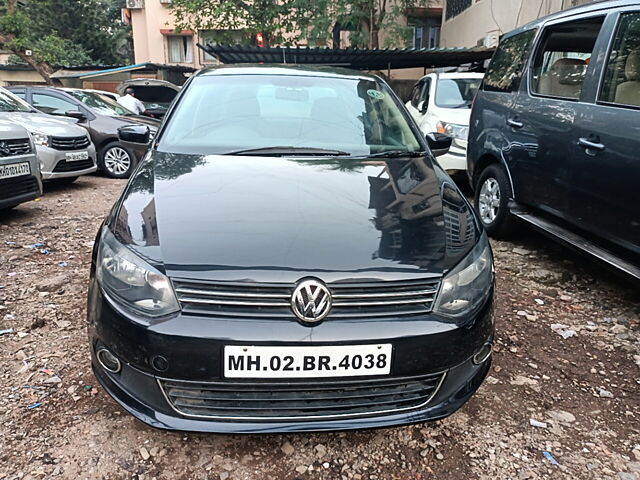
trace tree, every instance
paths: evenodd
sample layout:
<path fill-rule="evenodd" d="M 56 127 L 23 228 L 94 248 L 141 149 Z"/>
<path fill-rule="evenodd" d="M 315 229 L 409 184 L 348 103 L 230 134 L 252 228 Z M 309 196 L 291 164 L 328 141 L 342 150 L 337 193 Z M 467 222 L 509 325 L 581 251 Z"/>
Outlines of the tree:
<path fill-rule="evenodd" d="M 276 43 L 285 44 L 294 42 L 303 36 L 304 32 L 300 31 L 297 21 L 306 18 L 307 12 L 313 8 L 313 0 L 172 0 L 171 7 L 176 20 L 176 27 L 178 31 L 187 29 L 192 30 L 243 30 L 253 35 L 261 32 L 266 46 Z"/>
<path fill-rule="evenodd" d="M 116 64 L 126 60 L 119 48 L 127 44 L 126 38 L 128 34 L 126 28 L 113 18 L 120 11 L 113 7 L 122 0 L 27 0 L 18 2 L 17 0 L 0 0 L 0 47 L 11 51 L 21 62 L 29 65 L 37 71 L 50 86 L 59 83 L 50 77 L 56 65 Z"/>
<path fill-rule="evenodd" d="M 405 46 L 409 28 L 402 25 L 401 19 L 405 16 L 407 9 L 428 6 L 434 0 L 172 0 L 172 7 L 178 30 L 243 29 L 254 34 L 260 32 L 264 35 L 267 45 L 276 43 L 286 45 L 304 40 L 311 45 L 327 46 L 332 43 L 336 46 L 340 31 L 349 31 L 349 46 L 377 48 L 380 46 L 380 32 L 384 29 L 386 33 L 386 46 Z"/>

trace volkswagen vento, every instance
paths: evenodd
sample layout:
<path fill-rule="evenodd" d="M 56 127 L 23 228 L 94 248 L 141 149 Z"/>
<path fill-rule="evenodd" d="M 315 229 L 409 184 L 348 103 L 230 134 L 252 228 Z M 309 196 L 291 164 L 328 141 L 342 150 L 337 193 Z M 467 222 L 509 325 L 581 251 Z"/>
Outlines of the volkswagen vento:
<path fill-rule="evenodd" d="M 88 321 L 93 370 L 99 381 L 121 406 L 146 424 L 167 429 L 218 432 L 309 431 L 378 427 L 427 421 L 451 415 L 477 390 L 489 368 L 493 332 L 492 303 L 494 276 L 491 248 L 472 208 L 432 155 L 445 153 L 451 139 L 434 136 L 425 138 L 390 88 L 379 78 L 348 70 L 267 66 L 233 66 L 204 70 L 191 78 L 176 99 L 152 145 L 100 229 L 94 249 L 88 300 Z M 148 134 L 138 125 L 120 133 L 126 140 L 146 142 Z"/>

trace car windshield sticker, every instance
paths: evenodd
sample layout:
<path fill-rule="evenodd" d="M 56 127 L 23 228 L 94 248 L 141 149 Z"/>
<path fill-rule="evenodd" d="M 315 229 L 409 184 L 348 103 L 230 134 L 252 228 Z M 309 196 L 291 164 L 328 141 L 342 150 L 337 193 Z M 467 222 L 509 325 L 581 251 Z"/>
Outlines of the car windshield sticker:
<path fill-rule="evenodd" d="M 384 93 L 374 89 L 369 89 L 368 91 L 367 89 L 367 94 L 372 98 L 377 99 L 381 99 L 384 97 Z"/>

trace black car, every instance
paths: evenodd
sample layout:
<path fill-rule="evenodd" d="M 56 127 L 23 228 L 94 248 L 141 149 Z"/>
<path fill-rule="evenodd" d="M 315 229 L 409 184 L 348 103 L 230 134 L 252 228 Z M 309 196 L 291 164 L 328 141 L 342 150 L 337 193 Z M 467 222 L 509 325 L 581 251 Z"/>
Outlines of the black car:
<path fill-rule="evenodd" d="M 94 373 L 102 385 L 126 410 L 149 425 L 169 429 L 220 432 L 309 431 L 374 427 L 419 422 L 450 416 L 476 391 L 489 369 L 492 338 L 493 262 L 488 240 L 468 202 L 430 154 L 428 144 L 393 92 L 379 78 L 348 70 L 247 66 L 203 70 L 190 79 L 170 109 L 148 157 L 141 163 L 98 233 L 93 255 L 88 302 L 89 335 Z M 430 137 L 435 153 L 445 153 L 452 139 Z M 134 127 L 122 135 L 137 135 Z"/>
<path fill-rule="evenodd" d="M 516 220 L 520 220 L 575 248 L 587 252 L 640 280 L 640 191 L 638 187 L 640 174 L 640 1 L 600 2 L 566 11 L 529 24 L 504 36 L 489 66 L 482 86 L 476 97 L 470 123 L 468 162 L 468 174 L 475 191 L 475 203 L 481 220 L 490 235 L 505 236 L 513 230 Z"/>
<path fill-rule="evenodd" d="M 8 87 L 10 91 L 17 95 L 39 110 L 47 114 L 71 117 L 77 119 L 78 124 L 86 128 L 89 132 L 92 141 L 96 147 L 98 168 L 113 178 L 128 178 L 139 161 L 146 152 L 148 145 L 120 141 L 117 131 L 124 126 L 135 124 L 147 125 L 154 135 L 160 125 L 158 120 L 143 116 L 134 114 L 111 99 L 98 93 L 79 89 L 30 86 L 28 87 Z"/>

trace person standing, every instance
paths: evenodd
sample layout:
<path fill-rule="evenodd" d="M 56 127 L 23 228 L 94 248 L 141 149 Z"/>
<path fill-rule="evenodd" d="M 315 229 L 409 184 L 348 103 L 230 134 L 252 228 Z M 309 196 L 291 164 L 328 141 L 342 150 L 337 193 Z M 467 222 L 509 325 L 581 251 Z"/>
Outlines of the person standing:
<path fill-rule="evenodd" d="M 133 88 L 127 87 L 123 95 L 117 100 L 119 104 L 136 114 L 141 115 L 145 115 L 146 109 L 143 103 L 135 97 L 135 92 Z"/>

